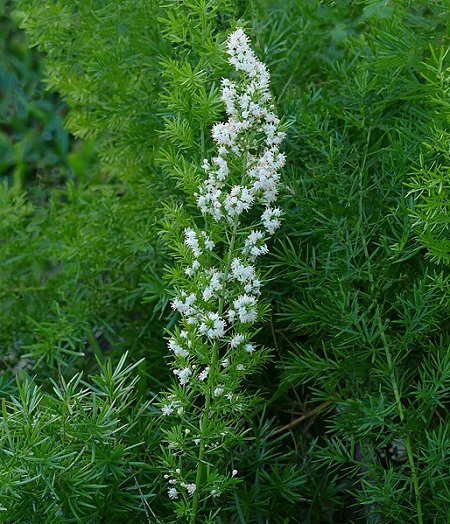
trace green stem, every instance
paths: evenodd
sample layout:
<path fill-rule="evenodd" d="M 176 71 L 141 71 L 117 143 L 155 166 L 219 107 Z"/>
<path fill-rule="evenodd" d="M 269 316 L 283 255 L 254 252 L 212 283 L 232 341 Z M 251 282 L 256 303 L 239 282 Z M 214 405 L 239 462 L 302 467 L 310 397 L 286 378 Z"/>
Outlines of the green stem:
<path fill-rule="evenodd" d="M 389 370 L 389 374 L 397 408 L 401 423 L 405 426 L 406 419 L 396 376 L 394 370 L 394 364 L 388 341 L 385 333 L 385 329 L 382 322 L 379 305 L 375 297 L 373 296 L 375 307 L 375 312 L 376 320 L 386 357 Z M 423 520 L 421 500 L 420 489 L 417 470 L 415 465 L 410 436 L 407 432 L 404 437 L 406 450 L 411 473 L 412 480 L 416 501 L 417 514 L 418 524 L 423 524 Z M 361 232 L 362 243 L 368 266 L 369 281 L 372 295 L 374 295 L 374 289 L 375 289 L 366 239 L 362 231 Z"/>
<path fill-rule="evenodd" d="M 211 358 L 208 388 L 206 390 L 204 408 L 199 424 L 200 434 L 199 452 L 196 479 L 195 484 L 197 488 L 193 495 L 192 507 L 192 511 L 190 519 L 190 524 L 196 524 L 199 499 L 199 489 L 202 484 L 203 478 L 203 469 L 206 450 L 206 438 L 208 431 L 211 402 L 215 385 L 215 379 L 218 373 L 217 367 L 219 366 L 219 343 L 216 342 L 211 349 Z M 226 289 L 225 284 L 229 275 L 233 258 L 235 244 L 237 237 L 237 232 L 239 221 L 238 217 L 235 217 L 232 230 L 229 244 L 229 248 L 225 265 L 223 278 L 224 284 L 223 291 L 219 297 L 218 314 L 222 316 L 225 304 L 225 293 Z"/>
<path fill-rule="evenodd" d="M 190 520 L 191 524 L 195 524 L 196 520 L 199 498 L 199 487 L 201 486 L 203 474 L 203 466 L 205 454 L 205 443 L 206 429 L 209 424 L 209 412 L 212 395 L 212 385 L 210 384 L 206 392 L 204 410 L 200 422 L 200 434 L 199 453 L 196 478 L 195 484 L 197 489 L 194 493 L 193 497 L 191 518 Z M 218 345 L 216 342 L 212 349 L 212 361 L 216 360 L 216 356 L 218 353 Z M 211 361 L 211 368 L 213 364 Z"/>
<path fill-rule="evenodd" d="M 402 403 L 397 381 L 394 370 L 393 360 L 387 339 L 385 334 L 380 315 L 378 304 L 377 304 L 376 309 L 377 323 L 381 333 L 381 337 L 385 352 L 390 374 L 390 378 L 399 415 L 402 424 L 405 425 L 405 421 L 406 419 Z M 404 437 L 406 450 L 409 463 L 416 501 L 418 524 L 423 524 L 423 519 L 421 501 L 420 489 L 417 471 L 414 460 L 412 449 L 410 436 L 407 432 Z"/>

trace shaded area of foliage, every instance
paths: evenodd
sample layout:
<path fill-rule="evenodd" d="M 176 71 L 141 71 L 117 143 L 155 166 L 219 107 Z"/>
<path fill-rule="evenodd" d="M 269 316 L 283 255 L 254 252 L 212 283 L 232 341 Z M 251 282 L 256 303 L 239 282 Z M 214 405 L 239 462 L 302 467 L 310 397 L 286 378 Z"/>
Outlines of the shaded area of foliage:
<path fill-rule="evenodd" d="M 59 96 L 45 90 L 41 56 L 36 49 L 30 49 L 28 39 L 23 31 L 19 30 L 16 24 L 19 20 L 11 18 L 12 2 L 1 0 L 0 9 L 0 90 L 0 176 L 16 189 L 26 188 L 33 193 L 35 198 L 46 198 L 46 187 L 62 186 L 67 178 L 74 175 L 84 177 L 84 172 L 93 159 L 92 144 L 74 144 L 62 124 L 63 118 L 66 113 L 66 107 Z"/>

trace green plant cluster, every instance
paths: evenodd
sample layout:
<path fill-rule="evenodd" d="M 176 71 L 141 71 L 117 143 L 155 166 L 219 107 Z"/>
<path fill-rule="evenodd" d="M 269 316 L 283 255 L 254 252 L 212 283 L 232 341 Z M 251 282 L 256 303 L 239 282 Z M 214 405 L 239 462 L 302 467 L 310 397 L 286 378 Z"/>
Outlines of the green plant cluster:
<path fill-rule="evenodd" d="M 102 520 L 119 523 L 134 516 L 135 508 L 143 500 L 138 489 L 149 468 L 145 461 L 145 449 L 140 428 L 143 413 L 148 412 L 148 403 L 135 404 L 135 386 L 139 376 L 130 376 L 139 364 L 125 366 L 126 353 L 114 369 L 110 362 L 101 367 L 99 374 L 90 376 L 90 383 L 83 382 L 81 374 L 74 375 L 67 383 L 63 378 L 58 384 L 51 379 L 52 393 L 44 393 L 32 380 L 22 381 L 10 403 L 3 402 L 1 427 L 2 457 L 2 471 L 0 483 L 1 512 L 8 522 L 93 522 Z M 143 461 L 134 461 L 139 448 Z M 144 500 L 153 496 L 147 492 Z"/>
<path fill-rule="evenodd" d="M 1 0 L 0 5 L 0 150 L 0 173 L 2 178 L 19 190 L 26 187 L 34 199 L 44 200 L 47 196 L 46 188 L 62 185 L 67 177 L 74 175 L 81 177 L 86 176 L 86 168 L 93 160 L 93 143 L 74 143 L 67 131 L 63 128 L 62 121 L 68 109 L 57 94 L 45 91 L 43 81 L 43 61 L 36 49 L 30 49 L 28 38 L 17 26 L 19 20 L 12 13 L 13 5 L 9 0 Z"/>
<path fill-rule="evenodd" d="M 188 224 L 200 221 L 193 196 L 202 176 L 202 161 L 214 151 L 209 129 L 225 116 L 220 96 L 220 79 L 229 75 L 225 49 L 226 36 L 238 26 L 244 27 L 260 60 L 268 65 L 277 111 L 288 132 L 283 146 L 287 157 L 279 200 L 284 220 L 261 267 L 265 273 L 264 296 L 270 307 L 255 342 L 274 349 L 265 369 L 246 378 L 246 391 L 264 399 L 242 419 L 243 439 L 234 448 L 223 448 L 223 463 L 239 474 L 230 495 L 198 519 L 220 523 L 438 523 L 450 520 L 449 454 L 450 326 L 448 174 L 449 116 L 449 3 L 396 0 L 301 0 L 245 2 L 234 0 L 121 0 L 16 0 L 14 17 L 25 29 L 32 44 L 45 54 L 46 83 L 60 94 L 69 108 L 64 123 L 73 136 L 90 141 L 75 153 L 79 167 L 46 188 L 46 199 L 35 199 L 24 164 L 25 141 L 40 144 L 42 125 L 52 136 L 33 162 L 66 170 L 70 156 L 67 136 L 59 126 L 60 102 L 49 101 L 54 111 L 35 121 L 29 114 L 41 114 L 16 87 L 21 103 L 2 97 L 4 107 L 21 106 L 25 113 L 3 113 L 0 174 L 7 177 L 0 189 L 0 348 L 2 411 L 0 415 L 0 523 L 178 522 L 161 468 L 162 434 L 173 429 L 153 401 L 172 384 L 164 335 L 178 321 L 170 303 L 176 273 L 169 249 Z M 22 49 L 24 60 L 3 60 L 1 73 L 6 82 L 38 83 L 37 72 L 16 73 L 32 57 L 19 34 L 0 43 L 5 58 L 14 44 Z M 94 149 L 99 163 L 91 167 Z"/>

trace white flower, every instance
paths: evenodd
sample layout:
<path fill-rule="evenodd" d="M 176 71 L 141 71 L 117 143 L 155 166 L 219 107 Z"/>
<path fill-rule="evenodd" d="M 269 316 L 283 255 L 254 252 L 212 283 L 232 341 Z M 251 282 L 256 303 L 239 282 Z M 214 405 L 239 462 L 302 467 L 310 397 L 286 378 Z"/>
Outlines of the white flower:
<path fill-rule="evenodd" d="M 251 281 L 256 280 L 256 272 L 254 266 L 248 265 L 243 264 L 240 258 L 234 258 L 231 264 L 231 274 L 232 278 L 242 283 L 250 282 Z"/>
<path fill-rule="evenodd" d="M 251 246 L 255 245 L 265 238 L 263 234 L 260 230 L 256 230 L 251 232 L 248 236 L 245 241 L 245 246 Z"/>
<path fill-rule="evenodd" d="M 189 383 L 191 375 L 192 375 L 192 370 L 187 367 L 181 370 L 177 369 L 173 370 L 173 373 L 178 376 L 179 381 L 181 385 L 185 385 Z"/>
<path fill-rule="evenodd" d="M 258 256 L 267 254 L 269 251 L 266 244 L 262 244 L 264 245 L 258 246 L 260 247 L 254 246 L 250 249 L 250 254 L 253 260 L 257 258 Z"/>
<path fill-rule="evenodd" d="M 203 214 L 207 214 L 208 213 L 212 215 L 217 222 L 222 218 L 223 214 L 222 209 L 222 204 L 220 200 L 221 190 L 215 188 L 207 187 L 207 189 L 202 191 L 197 198 L 197 204 Z"/>
<path fill-rule="evenodd" d="M 267 204 L 275 200 L 278 192 L 278 185 L 280 176 L 277 170 L 284 165 L 285 156 L 278 152 L 278 147 L 275 146 L 269 149 L 266 149 L 260 158 L 253 158 L 247 171 L 247 175 L 254 180 L 252 187 L 253 194 L 258 197 L 260 201 Z"/>
<path fill-rule="evenodd" d="M 202 294 L 203 300 L 208 301 L 212 297 L 216 296 L 216 292 L 221 290 L 223 287 L 222 278 L 223 280 L 223 273 L 216 270 L 212 268 L 211 273 L 209 278 L 209 282 L 208 286 L 204 289 Z"/>
<path fill-rule="evenodd" d="M 182 357 L 187 357 L 190 353 L 180 345 L 173 339 L 170 339 L 168 343 L 169 350 L 173 352 L 176 355 Z"/>
<path fill-rule="evenodd" d="M 162 412 L 164 416 L 169 416 L 173 411 L 172 403 L 170 404 L 164 405 L 161 409 Z"/>
<path fill-rule="evenodd" d="M 211 134 L 214 140 L 219 144 L 226 146 L 232 146 L 237 138 L 239 128 L 231 122 L 225 123 L 218 123 L 213 126 Z"/>
<path fill-rule="evenodd" d="M 259 295 L 260 293 L 261 282 L 257 277 L 255 268 L 251 265 L 246 265 L 242 263 L 241 259 L 235 257 L 231 264 L 231 273 L 230 278 L 238 281 L 244 284 L 244 291 L 249 294 Z"/>
<path fill-rule="evenodd" d="M 178 492 L 176 488 L 173 487 L 168 489 L 168 495 L 170 499 L 174 500 L 178 499 Z"/>
<path fill-rule="evenodd" d="M 245 254 L 249 254 L 252 260 L 254 260 L 259 256 L 268 253 L 267 245 L 263 241 L 264 237 L 263 233 L 259 230 L 255 230 L 250 233 L 246 239 L 244 243 L 244 247 L 242 251 Z"/>
<path fill-rule="evenodd" d="M 202 168 L 203 168 L 205 172 L 207 172 L 209 171 L 211 167 L 209 162 L 208 159 L 205 158 L 203 161 Z"/>
<path fill-rule="evenodd" d="M 204 381 L 208 377 L 209 371 L 210 369 L 208 365 L 199 375 L 199 380 Z"/>
<path fill-rule="evenodd" d="M 280 225 L 281 210 L 275 206 L 280 178 L 279 170 L 284 164 L 285 158 L 278 148 L 285 135 L 280 129 L 280 121 L 273 112 L 269 87 L 270 76 L 265 64 L 259 61 L 249 44 L 249 40 L 241 27 L 228 36 L 227 48 L 230 62 L 236 70 L 244 72 L 241 82 L 222 80 L 222 97 L 228 117 L 227 121 L 213 126 L 211 133 L 216 145 L 216 156 L 203 161 L 204 180 L 194 195 L 201 213 L 206 216 L 205 223 L 209 225 L 211 218 L 217 222 L 223 221 L 227 228 L 215 235 L 220 241 L 220 250 L 224 253 L 222 269 L 228 267 L 227 275 L 205 264 L 207 260 L 219 260 L 220 253 L 206 253 L 215 249 L 214 241 L 193 223 L 183 232 L 191 264 L 185 270 L 185 274 L 191 278 L 190 295 L 181 290 L 171 304 L 182 316 L 183 331 L 172 336 L 168 343 L 169 350 L 176 356 L 179 368 L 172 370 L 182 386 L 189 384 L 193 376 L 198 376 L 198 381 L 207 381 L 211 368 L 200 363 L 208 353 L 207 344 L 222 354 L 211 361 L 227 369 L 243 352 L 254 353 L 255 347 L 247 341 L 252 337 L 245 325 L 258 321 L 258 299 L 261 283 L 252 262 L 269 251 L 265 241 Z M 227 410 L 238 411 L 244 409 L 238 393 L 230 393 L 228 383 L 212 386 L 213 397 L 223 397 L 230 401 Z M 239 230 L 241 215 L 251 210 L 255 205 L 264 207 L 260 220 L 261 230 L 249 228 Z M 182 482 L 179 468 L 177 489 L 173 486 L 168 490 L 169 498 L 176 500 L 179 496 L 180 485 L 190 496 L 196 492 L 196 485 Z M 164 416 L 174 412 L 183 413 L 182 401 L 168 395 L 166 405 L 160 408 Z M 183 442 L 169 442 L 167 447 L 182 451 Z M 227 245 L 232 231 L 238 231 L 237 242 Z M 194 380 L 192 387 L 200 392 L 205 387 Z M 217 489 L 211 489 L 210 497 L 219 497 L 222 493 Z M 235 370 L 245 372 L 244 364 L 237 364 Z M 234 335 L 226 336 L 230 325 L 234 330 Z M 233 261 L 225 263 L 227 250 Z M 194 438 L 194 445 L 200 445 L 200 438 Z M 236 326 L 246 333 L 236 333 Z M 238 474 L 232 469 L 232 478 Z"/>
<path fill-rule="evenodd" d="M 224 320 L 220 318 L 219 314 L 209 312 L 205 316 L 198 329 L 199 333 L 205 335 L 211 339 L 219 338 L 223 336 L 225 332 L 226 324 Z"/>
<path fill-rule="evenodd" d="M 221 386 L 219 386 L 215 388 L 214 392 L 214 396 L 216 397 L 221 396 L 224 392 L 224 388 Z"/>
<path fill-rule="evenodd" d="M 229 309 L 227 316 L 230 322 L 233 322 L 236 316 L 236 311 L 232 309 Z"/>
<path fill-rule="evenodd" d="M 203 239 L 205 247 L 207 250 L 211 251 L 214 249 L 215 245 L 215 244 L 205 232 L 202 232 Z"/>
<path fill-rule="evenodd" d="M 190 317 L 196 314 L 196 310 L 193 306 L 197 299 L 196 294 L 192 293 L 188 296 L 183 290 L 181 293 L 181 298 L 177 298 L 172 301 L 172 308 L 179 311 L 183 316 Z"/>
<path fill-rule="evenodd" d="M 231 348 L 235 348 L 239 346 L 245 339 L 244 335 L 240 334 L 236 334 L 230 341 L 230 344 Z"/>
<path fill-rule="evenodd" d="M 214 293 L 212 289 L 208 286 L 203 290 L 202 294 L 203 300 L 206 301 L 210 300 L 210 298 L 214 296 Z"/>
<path fill-rule="evenodd" d="M 264 227 L 269 234 L 273 234 L 280 226 L 282 222 L 278 219 L 281 215 L 281 208 L 276 208 L 266 207 L 266 209 L 263 213 L 261 217 Z"/>
<path fill-rule="evenodd" d="M 229 171 L 228 164 L 226 159 L 219 155 L 219 156 L 213 158 L 213 163 L 217 166 L 217 170 L 211 173 L 210 177 L 208 182 L 211 188 L 217 188 L 217 186 L 221 187 L 223 182 L 229 176 Z"/>
<path fill-rule="evenodd" d="M 249 294 L 258 295 L 262 292 L 260 291 L 261 283 L 258 279 L 257 279 L 254 280 L 244 285 L 244 291 Z"/>
<path fill-rule="evenodd" d="M 236 90 L 236 86 L 233 82 L 228 79 L 222 79 L 222 99 L 225 104 L 227 114 L 231 116 L 236 116 L 236 111 L 235 102 L 237 94 Z"/>
<path fill-rule="evenodd" d="M 191 228 L 186 228 L 185 231 L 185 244 L 189 247 L 190 247 L 193 253 L 195 258 L 198 258 L 202 253 L 202 251 L 199 246 L 199 243 L 196 232 Z"/>
<path fill-rule="evenodd" d="M 279 130 L 279 120 L 274 114 L 268 103 L 271 97 L 269 90 L 270 77 L 265 64 L 259 61 L 249 44 L 249 41 L 242 28 L 238 29 L 230 35 L 227 44 L 229 61 L 237 71 L 243 71 L 248 75 L 241 86 L 228 79 L 222 80 L 222 96 L 228 116 L 228 121 L 215 124 L 212 129 L 211 134 L 218 146 L 218 155 L 212 159 L 212 166 L 206 158 L 202 166 L 208 176 L 196 195 L 199 208 L 205 214 L 210 214 L 218 221 L 225 217 L 229 220 L 250 208 L 257 192 L 259 200 L 271 203 L 276 197 L 279 176 L 277 170 L 282 161 L 277 161 L 279 153 L 278 147 L 284 137 L 284 133 Z M 224 184 L 229 175 L 230 164 L 226 157 L 231 153 L 237 156 L 242 154 L 245 149 L 264 147 L 264 152 L 260 159 L 247 153 L 251 164 L 254 160 L 258 166 L 251 166 L 247 174 L 256 180 L 250 185 L 233 187 L 228 194 L 224 193 Z M 248 137 L 262 132 L 265 137 L 264 143 L 259 143 L 257 138 L 250 142 Z"/>
<path fill-rule="evenodd" d="M 223 273 L 213 269 L 211 272 L 210 287 L 216 291 L 220 290 L 222 289 L 222 285 Z"/>
<path fill-rule="evenodd" d="M 254 323 L 257 319 L 256 301 L 255 297 L 245 294 L 234 300 L 233 304 L 239 318 L 240 322 L 245 323 Z"/>
<path fill-rule="evenodd" d="M 254 85 L 260 91 L 266 94 L 266 101 L 270 96 L 267 91 L 270 79 L 266 66 L 261 62 L 257 58 L 249 44 L 249 40 L 242 28 L 239 28 L 229 36 L 227 44 L 228 53 L 230 57 L 229 62 L 234 66 L 236 70 L 243 70 L 252 78 L 254 78 Z"/>
<path fill-rule="evenodd" d="M 191 277 L 193 277 L 197 269 L 198 270 L 200 268 L 200 264 L 198 260 L 196 259 L 191 263 L 193 264 L 185 269 L 185 274 Z"/>
<path fill-rule="evenodd" d="M 196 490 L 196 486 L 194 483 L 190 484 L 184 483 L 186 482 L 181 482 L 180 485 L 182 487 L 186 489 L 187 489 L 189 495 L 192 495 Z"/>
<path fill-rule="evenodd" d="M 258 256 L 263 255 L 268 253 L 268 249 L 266 244 L 262 243 L 264 236 L 262 232 L 258 230 L 250 232 L 244 243 L 244 247 L 242 251 L 245 254 L 249 254 L 251 259 L 255 260 Z"/>
<path fill-rule="evenodd" d="M 185 486 L 189 494 L 189 495 L 193 495 L 193 494 L 196 490 L 196 485 L 192 483 L 186 486 Z"/>
<path fill-rule="evenodd" d="M 229 193 L 225 198 L 224 204 L 224 208 L 227 213 L 229 217 L 233 218 L 234 216 L 242 214 L 245 211 L 249 210 L 254 200 L 252 192 L 248 188 L 240 186 L 234 186 Z"/>

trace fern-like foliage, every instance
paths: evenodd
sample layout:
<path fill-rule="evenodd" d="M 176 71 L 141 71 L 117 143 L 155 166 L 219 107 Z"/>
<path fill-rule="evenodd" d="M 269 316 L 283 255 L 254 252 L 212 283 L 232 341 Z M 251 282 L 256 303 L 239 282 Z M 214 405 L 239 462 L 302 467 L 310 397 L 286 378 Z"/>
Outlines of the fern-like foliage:
<path fill-rule="evenodd" d="M 165 479 L 158 473 L 161 433 L 160 411 L 147 402 L 169 386 L 164 335 L 178 320 L 168 301 L 173 287 L 177 287 L 177 264 L 183 257 L 182 230 L 202 224 L 194 195 L 204 174 L 199 167 L 214 150 L 209 128 L 224 117 L 219 85 L 226 69 L 225 37 L 239 25 L 250 35 L 256 55 L 268 66 L 277 111 L 286 125 L 286 167 L 279 196 L 284 217 L 261 272 L 267 284 L 263 290 L 270 305 L 254 343 L 274 348 L 271 361 L 244 388 L 264 400 L 241 420 L 250 437 L 226 456 L 229 465 L 239 462 L 240 483 L 223 509 L 208 517 L 213 521 L 247 523 L 428 523 L 449 521 L 448 455 L 449 325 L 448 145 L 449 104 L 448 1 L 341 0 L 236 1 L 232 0 L 79 0 L 15 0 L 16 13 L 33 44 L 45 53 L 48 86 L 60 93 L 67 104 L 66 126 L 75 136 L 89 140 L 84 153 L 73 158 L 75 178 L 31 203 L 24 188 L 0 186 L 0 274 L 2 429 L 1 521 L 28 522 L 30 513 L 38 508 L 37 522 L 173 522 Z M 109 359 L 119 364 L 126 350 L 134 363 L 119 388 L 104 384 Z M 169 252 L 181 253 L 174 263 Z"/>

